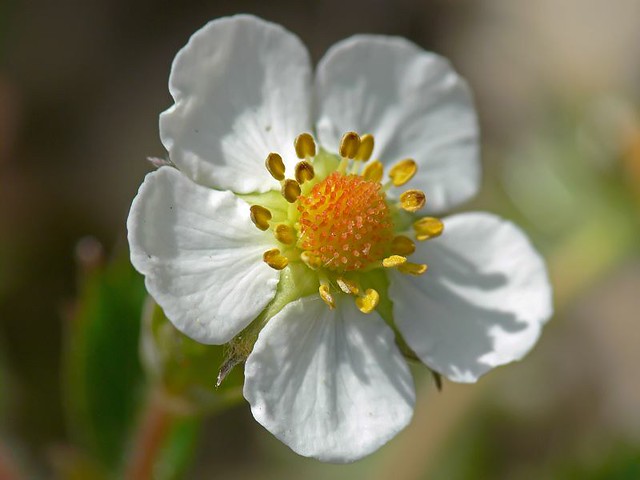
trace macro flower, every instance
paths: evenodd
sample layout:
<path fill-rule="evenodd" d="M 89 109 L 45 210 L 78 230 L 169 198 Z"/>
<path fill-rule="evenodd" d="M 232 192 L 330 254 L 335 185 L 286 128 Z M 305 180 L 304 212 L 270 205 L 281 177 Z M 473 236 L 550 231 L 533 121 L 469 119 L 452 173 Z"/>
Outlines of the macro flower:
<path fill-rule="evenodd" d="M 414 384 L 405 358 L 415 358 L 454 382 L 472 382 L 492 368 L 521 358 L 531 349 L 552 312 L 551 291 L 543 261 L 517 226 L 488 213 L 463 213 L 442 218 L 437 215 L 471 198 L 478 189 L 480 175 L 477 119 L 468 87 L 445 60 L 400 38 L 358 34 L 331 47 L 313 73 L 307 50 L 296 36 L 276 25 L 245 14 L 212 21 L 192 36 L 173 62 L 168 86 L 175 104 L 160 116 L 160 136 L 172 162 L 147 175 L 130 209 L 128 232 L 132 263 L 145 277 L 147 289 L 177 329 L 201 343 L 230 345 L 233 355 L 245 363 L 244 395 L 256 420 L 297 453 L 332 462 L 352 462 L 378 449 L 410 422 L 415 400 Z"/>

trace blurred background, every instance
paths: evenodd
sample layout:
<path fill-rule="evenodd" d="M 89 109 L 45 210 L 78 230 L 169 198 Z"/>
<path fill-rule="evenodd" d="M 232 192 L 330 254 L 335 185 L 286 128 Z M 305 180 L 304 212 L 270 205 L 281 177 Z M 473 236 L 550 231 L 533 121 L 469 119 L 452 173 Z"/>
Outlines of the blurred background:
<path fill-rule="evenodd" d="M 0 478 L 119 478 L 149 430 L 162 433 L 161 462 L 153 467 L 154 478 L 297 479 L 640 479 L 640 54 L 640 0 L 320 0 L 307 2 L 227 0 L 156 2 L 149 0 L 0 0 Z M 380 451 L 355 465 L 326 465 L 294 455 L 253 420 L 247 404 L 237 399 L 237 384 L 209 399 L 222 353 L 201 348 L 178 336 L 151 305 L 145 314 L 155 340 L 178 352 L 178 363 L 146 353 L 143 369 L 139 354 L 139 326 L 145 295 L 140 277 L 131 270 L 126 256 L 125 221 L 130 203 L 149 167 L 146 156 L 165 156 L 157 132 L 157 115 L 172 103 L 166 87 L 171 60 L 193 32 L 212 18 L 239 12 L 253 13 L 281 24 L 301 37 L 316 62 L 334 42 L 359 32 L 399 35 L 449 58 L 474 90 L 483 133 L 484 187 L 479 197 L 463 208 L 493 211 L 520 224 L 547 258 L 555 290 L 556 313 L 534 351 L 523 362 L 498 369 L 470 387 L 446 383 L 439 393 L 425 368 L 415 368 L 419 405 L 412 424 Z M 153 413 L 159 387 L 183 394 L 189 383 L 189 401 L 168 413 Z M 185 374 L 190 366 L 210 374 L 211 382 L 194 390 Z"/>

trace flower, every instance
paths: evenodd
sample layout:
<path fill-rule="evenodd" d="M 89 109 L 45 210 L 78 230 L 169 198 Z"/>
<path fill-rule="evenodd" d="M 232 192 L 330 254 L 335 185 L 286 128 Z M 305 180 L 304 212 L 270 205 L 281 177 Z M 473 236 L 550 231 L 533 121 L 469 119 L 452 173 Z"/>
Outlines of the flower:
<path fill-rule="evenodd" d="M 147 289 L 177 328 L 200 343 L 231 344 L 246 362 L 244 392 L 256 420 L 297 453 L 332 462 L 353 461 L 376 450 L 407 425 L 412 415 L 415 398 L 413 381 L 404 356 L 416 356 L 430 368 L 456 382 L 472 382 L 492 368 L 521 358 L 531 349 L 552 312 L 551 291 L 543 261 L 517 226 L 486 213 L 464 213 L 440 219 L 434 215 L 474 196 L 479 184 L 478 127 L 468 87 L 445 60 L 400 38 L 358 35 L 334 45 L 320 62 L 313 78 L 308 54 L 297 37 L 276 25 L 245 14 L 213 21 L 194 34 L 174 60 L 168 85 L 176 104 L 160 115 L 160 136 L 176 168 L 164 166 L 147 175 L 131 208 L 127 224 L 132 263 L 145 277 Z"/>

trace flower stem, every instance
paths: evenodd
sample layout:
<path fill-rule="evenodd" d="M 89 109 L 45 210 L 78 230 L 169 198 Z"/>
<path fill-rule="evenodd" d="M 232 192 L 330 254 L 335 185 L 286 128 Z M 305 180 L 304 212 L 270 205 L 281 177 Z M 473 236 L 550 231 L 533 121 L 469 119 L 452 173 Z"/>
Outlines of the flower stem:
<path fill-rule="evenodd" d="M 23 478 L 26 478 L 15 463 L 12 457 L 11 452 L 4 444 L 0 443 L 0 478 L 7 480 L 19 480 Z"/>
<path fill-rule="evenodd" d="M 162 447 L 173 422 L 178 415 L 170 408 L 162 393 L 158 391 L 151 391 L 149 395 L 147 407 L 134 435 L 131 453 L 126 466 L 124 478 L 128 480 L 145 480 L 153 478 L 153 472 L 158 454 Z"/>

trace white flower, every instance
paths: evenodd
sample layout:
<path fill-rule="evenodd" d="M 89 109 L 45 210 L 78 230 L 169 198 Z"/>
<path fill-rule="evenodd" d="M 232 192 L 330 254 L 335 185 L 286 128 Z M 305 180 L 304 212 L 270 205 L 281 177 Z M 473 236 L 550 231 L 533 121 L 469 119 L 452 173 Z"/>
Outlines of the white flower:
<path fill-rule="evenodd" d="M 128 224 L 132 263 L 145 276 L 147 289 L 178 329 L 202 343 L 226 344 L 250 324 L 261 330 L 245 366 L 244 394 L 256 420 L 296 452 L 326 461 L 351 462 L 377 449 L 407 425 L 412 415 L 415 396 L 413 382 L 402 352 L 412 352 L 429 367 L 456 382 L 472 382 L 492 368 L 521 358 L 532 348 L 552 311 L 551 291 L 543 261 L 517 227 L 488 213 L 466 213 L 440 219 L 413 213 L 425 205 L 432 215 L 465 201 L 477 192 L 479 178 L 477 121 L 467 86 L 444 59 L 399 38 L 359 35 L 334 45 L 320 62 L 314 77 L 307 52 L 297 37 L 278 26 L 250 16 L 242 15 L 213 21 L 195 33 L 173 62 L 169 85 L 175 104 L 160 116 L 160 136 L 176 168 L 162 167 L 147 176 L 131 208 Z M 383 167 L 392 166 L 389 181 L 382 178 Z M 400 195 L 397 187 L 405 185 L 408 190 Z"/>

